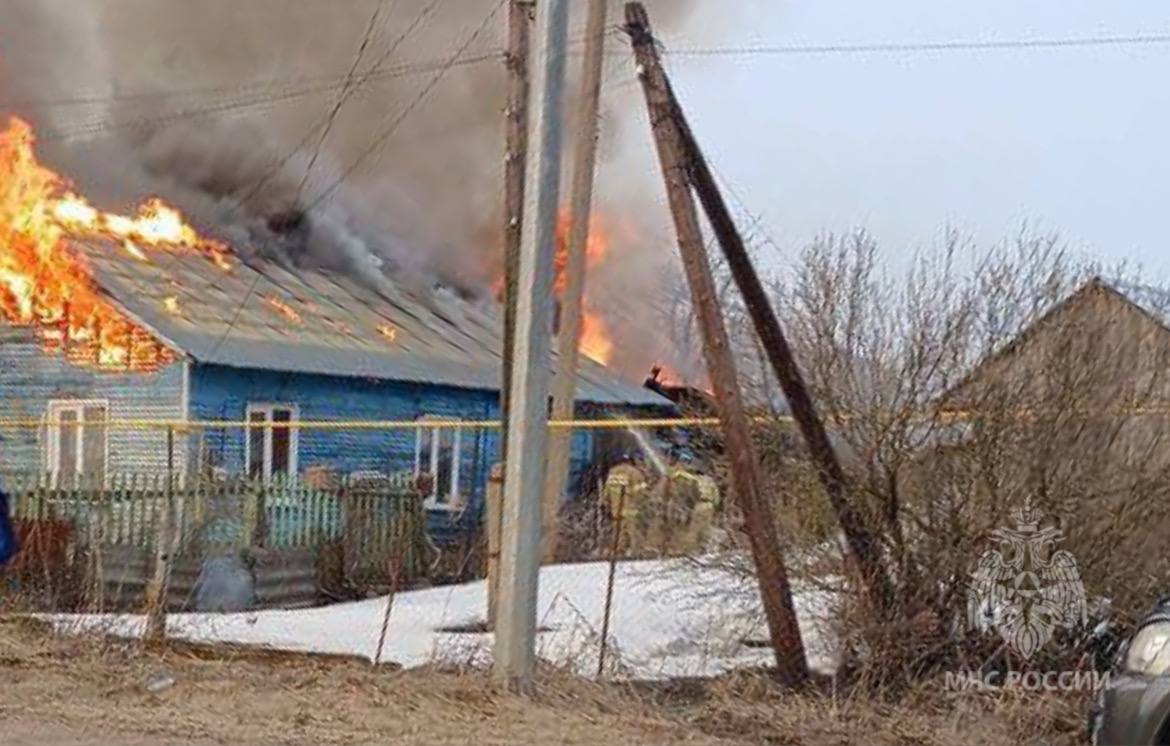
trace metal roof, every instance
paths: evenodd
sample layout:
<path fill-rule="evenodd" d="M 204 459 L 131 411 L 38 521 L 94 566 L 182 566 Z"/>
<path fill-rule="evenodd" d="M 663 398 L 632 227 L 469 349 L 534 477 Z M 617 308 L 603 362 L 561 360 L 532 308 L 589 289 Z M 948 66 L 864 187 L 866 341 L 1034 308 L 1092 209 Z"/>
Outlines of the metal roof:
<path fill-rule="evenodd" d="M 417 294 L 378 275 L 375 290 L 341 275 L 256 261 L 244 264 L 234 255 L 230 271 L 219 267 L 205 252 L 183 247 L 151 250 L 146 259 L 137 258 L 114 242 L 78 240 L 77 245 L 89 262 L 98 288 L 122 310 L 163 341 L 198 362 L 245 368 L 407 381 L 495 391 L 499 389 L 502 341 L 501 325 L 495 314 L 444 291 Z M 624 382 L 593 361 L 582 357 L 577 385 L 577 400 L 597 403 L 672 406 L 670 401 L 643 387 Z"/>

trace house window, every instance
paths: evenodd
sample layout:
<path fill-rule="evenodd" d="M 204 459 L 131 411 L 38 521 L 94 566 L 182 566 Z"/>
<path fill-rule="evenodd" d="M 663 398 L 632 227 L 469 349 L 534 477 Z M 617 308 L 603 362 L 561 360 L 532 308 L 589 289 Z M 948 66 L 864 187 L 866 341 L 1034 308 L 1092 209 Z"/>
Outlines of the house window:
<path fill-rule="evenodd" d="M 81 481 L 104 485 L 108 454 L 108 446 L 106 422 L 108 418 L 108 402 L 100 400 L 56 400 L 49 403 L 47 413 L 46 461 L 52 484 L 75 484 Z"/>
<path fill-rule="evenodd" d="M 415 459 L 415 476 L 429 475 L 431 479 L 431 493 L 425 497 L 427 508 L 455 510 L 463 507 L 459 492 L 459 484 L 461 449 L 457 446 L 461 442 L 462 428 L 449 427 L 421 427 L 417 428 Z M 442 418 L 423 416 L 420 421 L 442 422 Z"/>
<path fill-rule="evenodd" d="M 293 405 L 273 404 L 250 404 L 247 409 L 248 430 L 245 443 L 245 460 L 248 477 L 265 481 L 296 477 L 298 454 L 297 408 Z"/>

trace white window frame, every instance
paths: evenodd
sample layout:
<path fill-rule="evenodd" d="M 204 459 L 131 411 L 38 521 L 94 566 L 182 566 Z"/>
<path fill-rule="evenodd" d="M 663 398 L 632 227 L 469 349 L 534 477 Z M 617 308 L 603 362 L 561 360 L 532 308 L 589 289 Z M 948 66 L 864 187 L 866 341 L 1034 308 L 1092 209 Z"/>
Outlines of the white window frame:
<path fill-rule="evenodd" d="M 108 399 L 55 399 L 48 402 L 46 410 L 46 426 L 45 453 L 51 488 L 58 487 L 61 474 L 59 467 L 60 442 L 62 429 L 60 418 L 63 412 L 74 412 L 77 416 L 77 426 L 80 437 L 76 445 L 76 462 L 73 474 L 82 473 L 84 462 L 84 409 L 98 407 L 104 410 L 107 424 L 110 416 L 110 405 Z M 109 434 L 107 429 L 104 439 L 102 472 L 104 481 L 108 482 L 110 454 Z"/>
<path fill-rule="evenodd" d="M 459 490 L 462 447 L 462 427 L 457 425 L 453 427 L 416 427 L 414 466 L 414 474 L 416 478 L 425 473 L 431 476 L 431 493 L 425 497 L 424 507 L 430 510 L 440 510 L 456 512 L 464 509 L 464 500 Z M 443 437 L 451 434 L 452 460 L 450 490 L 443 501 L 437 493 L 439 486 L 438 474 L 439 456 L 443 446 Z M 422 461 L 422 452 L 424 431 L 429 433 L 429 461 L 424 472 Z M 417 418 L 418 422 L 451 422 L 450 418 L 431 415 L 424 415 Z"/>
<path fill-rule="evenodd" d="M 252 424 L 252 418 L 255 413 L 265 414 L 265 426 L 260 427 L 263 434 L 262 481 L 266 483 L 272 482 L 274 411 L 288 411 L 290 415 L 289 438 L 289 469 L 288 478 L 290 482 L 295 483 L 299 472 L 299 424 L 300 416 L 299 407 L 294 404 L 271 402 L 256 402 L 247 404 L 245 421 L 248 425 L 245 431 L 243 472 L 245 476 L 250 477 L 249 470 L 252 460 L 252 443 L 251 432 L 254 428 Z"/>

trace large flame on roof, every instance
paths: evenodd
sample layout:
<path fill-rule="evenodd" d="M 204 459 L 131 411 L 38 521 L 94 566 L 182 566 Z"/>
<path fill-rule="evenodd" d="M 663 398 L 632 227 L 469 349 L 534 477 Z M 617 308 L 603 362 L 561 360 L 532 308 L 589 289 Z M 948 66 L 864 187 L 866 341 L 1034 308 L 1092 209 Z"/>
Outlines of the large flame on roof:
<path fill-rule="evenodd" d="M 580 353 L 603 365 L 607 365 L 612 358 L 614 346 L 604 319 L 600 314 L 590 308 L 587 292 L 581 320 L 581 332 L 578 348 Z M 556 234 L 557 248 L 554 260 L 554 294 L 558 299 L 563 295 L 567 282 L 568 243 L 571 226 L 571 214 L 563 209 L 559 214 Z M 602 216 L 595 214 L 590 217 L 589 236 L 586 245 L 586 270 L 590 269 L 603 261 L 608 252 L 611 240 L 609 225 Z M 505 278 L 500 274 L 493 284 L 493 291 L 499 299 L 503 299 Z"/>
<path fill-rule="evenodd" d="M 613 346 L 604 319 L 595 311 L 589 308 L 587 295 L 581 318 L 581 330 L 578 348 L 580 353 L 603 365 L 608 364 L 612 358 Z M 571 213 L 563 211 L 558 215 L 557 234 L 557 251 L 555 255 L 555 269 L 554 292 L 557 298 L 562 297 L 567 283 L 566 271 L 568 259 L 569 234 L 571 229 Z M 590 216 L 589 234 L 586 244 L 586 269 L 590 268 L 603 261 L 608 252 L 611 240 L 608 226 L 597 213 Z"/>
<path fill-rule="evenodd" d="M 84 258 L 70 243 L 70 239 L 107 239 L 138 259 L 149 261 L 147 250 L 199 250 L 223 269 L 230 269 L 229 250 L 224 244 L 199 236 L 177 210 L 154 198 L 144 201 L 132 216 L 101 212 L 71 190 L 69 182 L 36 160 L 32 127 L 15 117 L 0 132 L 0 317 L 9 323 L 34 327 L 47 349 L 63 351 L 72 361 L 121 370 L 152 370 L 173 361 L 173 353 L 99 294 Z"/>

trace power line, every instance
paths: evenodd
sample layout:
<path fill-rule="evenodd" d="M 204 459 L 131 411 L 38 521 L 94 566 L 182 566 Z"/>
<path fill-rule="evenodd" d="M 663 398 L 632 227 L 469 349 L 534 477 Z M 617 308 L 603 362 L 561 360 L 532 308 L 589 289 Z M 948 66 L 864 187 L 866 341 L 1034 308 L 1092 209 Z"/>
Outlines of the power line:
<path fill-rule="evenodd" d="M 348 100 L 351 92 L 354 75 L 359 67 L 371 41 L 384 3 L 379 0 L 373 11 L 361 43 L 346 77 L 342 90 L 328 116 L 327 120 L 300 182 L 294 199 L 294 203 L 298 202 L 305 186 L 319 158 L 322 147 L 331 132 L 332 128 L 341 109 Z"/>
<path fill-rule="evenodd" d="M 313 123 L 299 142 L 267 170 L 240 201 L 245 204 L 261 191 L 265 184 L 278 173 L 293 158 L 306 146 L 324 122 L 325 129 L 313 159 L 313 164 L 336 115 L 354 89 L 351 83 L 354 64 L 346 81 L 346 89 L 349 93 L 343 93 L 333 111 L 324 121 L 320 120 Z M 408 37 L 412 35 L 437 6 L 439 0 L 431 0 L 415 17 L 412 21 L 394 40 L 385 51 L 370 68 L 364 77 L 367 77 L 381 67 Z M 308 170 L 298 188 L 295 202 L 299 202 L 308 176 Z"/>
<path fill-rule="evenodd" d="M 747 218 L 752 223 L 751 227 L 763 234 L 763 242 L 772 247 L 778 259 L 785 260 L 784 251 L 774 237 L 772 232 L 761 214 L 753 212 L 747 205 L 740 192 L 735 186 L 717 166 L 708 152 L 706 158 L 713 173 L 736 204 L 739 209 Z"/>
<path fill-rule="evenodd" d="M 133 119 L 123 120 L 99 118 L 79 123 L 75 126 L 53 129 L 38 138 L 43 141 L 70 141 L 88 139 L 115 131 L 152 128 L 186 119 L 195 119 L 215 115 L 249 110 L 331 90 L 331 86 L 326 87 L 287 92 L 279 95 L 255 97 L 229 100 L 212 105 L 204 105 L 183 109 L 152 117 L 138 117 Z"/>
<path fill-rule="evenodd" d="M 352 89 L 352 78 L 368 45 L 381 6 L 379 2 L 353 64 L 345 79 L 344 92 L 329 115 L 326 127 L 330 126 Z M 438 0 L 432 0 L 415 18 L 412 22 L 394 41 L 383 55 L 377 60 L 364 77 L 367 77 L 389 58 L 398 47 L 421 23 L 437 5 Z M 271 169 L 261 176 L 249 191 L 240 201 L 242 205 L 252 198 L 274 174 L 278 172 L 308 141 L 317 127 L 316 123 L 306 134 L 302 141 L 275 164 Z M 264 273 L 258 271 L 223 334 L 208 354 L 209 356 L 219 349 L 234 329 L 244 309 L 254 294 Z M 298 189 L 297 202 L 313 164 L 316 160 L 316 153 Z M 318 151 L 323 140 L 324 135 L 318 145 Z"/>
<path fill-rule="evenodd" d="M 954 40 L 934 42 L 898 42 L 814 45 L 775 45 L 708 47 L 682 47 L 669 51 L 668 55 L 674 57 L 701 56 L 821 55 L 871 53 L 893 53 L 1030 49 L 1059 49 L 1093 47 L 1109 47 L 1153 46 L 1170 44 L 1170 34 L 1147 34 L 1143 35 L 1021 39 L 1001 40 Z"/>
<path fill-rule="evenodd" d="M 203 85 L 182 89 L 118 91 L 114 93 L 102 93 L 81 91 L 55 98 L 32 98 L 0 100 L 0 110 L 18 110 L 32 108 L 46 109 L 118 103 L 145 102 L 199 97 L 204 95 L 261 93 L 274 95 L 294 90 L 318 91 L 323 90 L 335 90 L 344 85 L 348 72 L 329 75 L 305 76 L 293 78 L 279 78 L 226 85 Z M 356 76 L 357 86 L 364 86 L 367 82 L 404 76 L 400 73 L 424 72 L 441 65 L 443 60 L 409 63 L 391 68 L 381 69 L 381 63 L 390 55 L 386 54 L 365 72 Z M 501 48 L 486 50 L 482 60 L 499 58 L 505 51 Z M 612 27 L 607 33 L 616 38 L 624 39 L 624 32 L 618 33 L 621 27 Z M 585 39 L 581 37 L 570 39 L 570 46 L 581 45 Z M 425 9 L 421 16 L 430 15 Z"/>
<path fill-rule="evenodd" d="M 379 16 L 383 8 L 384 0 L 378 0 L 368 24 L 351 66 L 346 76 L 341 93 L 327 116 L 327 120 L 297 190 L 294 204 L 299 201 L 303 189 L 319 157 L 320 151 L 332 128 L 337 116 L 353 91 L 354 76 L 374 36 Z M 209 356 L 219 349 L 235 327 L 247 304 L 255 292 L 262 277 L 267 276 L 257 267 L 249 265 L 257 274 L 233 316 L 227 328 L 214 347 L 206 354 Z M 254 185 L 245 201 L 258 191 L 274 172 L 307 142 L 313 130 L 311 130 L 302 141 L 275 169 L 261 176 Z M 286 388 L 290 377 L 287 373 L 280 384 L 278 395 Z M 392 51 L 405 36 L 401 36 L 391 47 Z M 380 59 L 378 64 L 388 56 L 389 52 Z"/>
<path fill-rule="evenodd" d="M 68 141 L 92 138 L 110 132 L 155 127 L 186 119 L 196 119 L 219 114 L 248 111 L 313 95 L 338 90 L 345 86 L 343 82 L 316 86 L 273 94 L 235 98 L 212 104 L 203 104 L 152 117 L 143 117 L 120 121 L 115 119 L 99 118 L 77 123 L 74 127 L 59 128 L 42 135 L 39 139 L 45 141 Z M 369 80 L 385 80 L 408 77 L 448 67 L 449 59 L 441 62 L 413 63 L 379 73 L 368 73 L 356 77 L 358 81 L 353 87 L 364 85 Z M 449 67 L 471 66 L 498 59 L 498 53 L 492 52 L 458 60 Z"/>
<path fill-rule="evenodd" d="M 448 64 L 441 68 L 438 72 L 388 127 L 376 136 L 374 140 L 343 172 L 339 177 L 305 208 L 305 212 L 310 211 L 332 196 L 348 178 L 371 155 L 380 149 L 406 119 L 427 97 L 461 56 L 481 35 L 507 0 L 499 0 L 480 25 L 456 51 L 451 57 Z"/>
<path fill-rule="evenodd" d="M 253 92 L 270 94 L 302 88 L 308 90 L 335 89 L 345 83 L 348 73 L 257 81 L 227 85 L 204 85 L 185 89 L 141 90 L 104 94 L 80 92 L 60 98 L 35 98 L 0 100 L 0 109 L 49 108 L 142 101 L 177 99 L 213 94 L 241 94 Z M 376 64 L 356 78 L 360 84 L 389 77 L 399 77 L 401 72 L 423 71 L 443 60 L 432 60 L 404 64 L 391 68 L 379 69 L 380 65 Z"/>
<path fill-rule="evenodd" d="M 733 56 L 825 55 L 838 54 L 1031 49 L 1051 49 L 1112 46 L 1157 46 L 1170 44 L 1170 34 L 1149 34 L 1145 35 L 1021 39 L 1009 40 L 954 40 L 935 42 L 895 42 L 812 45 L 767 45 L 711 47 L 682 47 L 666 51 L 665 55 L 674 57 Z M 331 90 L 342 84 L 347 75 L 332 75 L 268 80 L 229 86 L 203 86 L 180 90 L 161 90 L 134 91 L 109 94 L 79 94 L 53 99 L 12 99 L 0 101 L 0 109 L 18 110 L 31 107 L 48 108 L 163 99 L 172 99 L 219 93 L 271 92 L 292 87 L 312 86 L 308 90 Z M 385 77 L 397 77 L 395 69 L 381 73 L 372 70 L 358 77 L 358 85 Z M 493 50 L 487 58 L 498 56 L 503 50 Z M 606 53 L 611 56 L 627 53 L 614 50 Z M 574 39 L 571 44 L 579 44 L 581 39 Z"/>
<path fill-rule="evenodd" d="M 488 26 L 506 0 L 499 0 L 480 25 L 456 51 L 428 84 L 420 92 L 387 129 L 380 133 L 366 150 L 324 191 L 304 209 L 304 213 L 308 214 L 336 191 L 340 186 L 360 165 L 368 156 L 380 148 L 424 99 Z M 224 332 L 217 342 L 206 355 L 209 356 L 219 349 L 234 329 L 245 307 L 255 293 L 263 274 L 258 272 Z"/>

